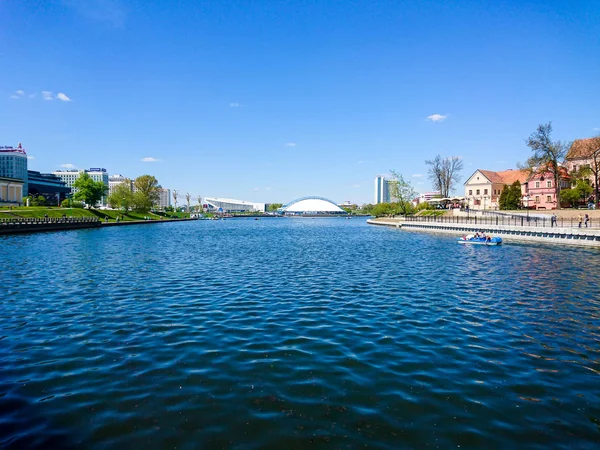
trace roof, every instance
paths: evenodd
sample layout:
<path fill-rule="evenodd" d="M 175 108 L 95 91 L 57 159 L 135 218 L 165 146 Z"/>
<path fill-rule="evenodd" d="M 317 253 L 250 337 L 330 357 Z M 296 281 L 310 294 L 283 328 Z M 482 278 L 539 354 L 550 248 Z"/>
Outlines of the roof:
<path fill-rule="evenodd" d="M 523 170 L 515 170 L 511 169 L 499 172 L 487 170 L 479 169 L 474 173 L 479 172 L 485 176 L 491 183 L 498 184 L 505 184 L 510 185 L 517 181 L 524 183 L 527 179 L 529 175 L 527 171 Z M 467 181 L 471 179 L 473 175 L 467 180 Z"/>
<path fill-rule="evenodd" d="M 279 209 L 283 212 L 304 212 L 319 213 L 317 212 L 345 213 L 345 211 L 338 206 L 332 201 L 322 197 L 312 196 L 297 199 Z"/>
<path fill-rule="evenodd" d="M 502 183 L 504 182 L 501 176 L 497 172 L 486 170 L 479 169 L 479 172 L 483 174 L 490 182 L 495 183 Z"/>
<path fill-rule="evenodd" d="M 579 139 L 574 141 L 571 146 L 566 156 L 566 160 L 575 159 L 590 158 L 594 152 L 600 149 L 600 137 L 594 137 L 596 138 Z"/>
<path fill-rule="evenodd" d="M 511 185 L 516 181 L 520 181 L 518 182 L 523 183 L 528 179 L 529 175 L 528 171 L 522 170 L 505 170 L 507 171 L 497 172 L 497 173 L 502 179 L 504 184 Z"/>

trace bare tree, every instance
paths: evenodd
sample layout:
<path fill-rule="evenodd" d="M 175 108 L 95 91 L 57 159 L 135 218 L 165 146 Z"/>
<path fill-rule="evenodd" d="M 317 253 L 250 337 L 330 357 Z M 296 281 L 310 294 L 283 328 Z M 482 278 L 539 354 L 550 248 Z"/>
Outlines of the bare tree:
<path fill-rule="evenodd" d="M 560 184 L 561 174 L 564 170 L 563 165 L 566 155 L 571 144 L 563 141 L 551 141 L 552 126 L 551 122 L 538 126 L 536 131 L 530 135 L 526 142 L 531 149 L 533 154 L 526 162 L 522 168 L 526 170 L 531 174 L 538 174 L 549 173 L 553 176 L 556 202 L 556 208 L 560 210 L 560 192 L 561 188 Z"/>
<path fill-rule="evenodd" d="M 189 214 L 190 210 L 190 205 L 191 195 L 188 191 L 185 196 L 187 205 L 187 211 Z"/>
<path fill-rule="evenodd" d="M 443 198 L 447 198 L 454 189 L 454 187 L 459 180 L 460 174 L 463 168 L 463 162 L 458 156 L 443 158 L 438 154 L 434 159 L 425 161 L 429 167 L 428 171 L 429 179 L 431 180 L 434 190 L 439 191 Z"/>
<path fill-rule="evenodd" d="M 172 193 L 172 195 L 175 207 L 175 210 L 177 210 L 178 196 L 179 192 L 177 190 L 173 190 Z"/>
<path fill-rule="evenodd" d="M 589 169 L 594 179 L 595 201 L 596 205 L 600 208 L 600 190 L 598 185 L 600 176 L 600 136 L 591 139 L 588 148 L 586 152 L 590 159 L 590 165 Z"/>

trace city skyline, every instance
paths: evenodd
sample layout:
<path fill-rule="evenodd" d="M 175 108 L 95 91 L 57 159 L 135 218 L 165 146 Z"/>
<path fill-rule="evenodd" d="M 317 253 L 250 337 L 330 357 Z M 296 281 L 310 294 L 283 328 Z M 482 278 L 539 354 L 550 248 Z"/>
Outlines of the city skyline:
<path fill-rule="evenodd" d="M 572 140 L 600 134 L 598 78 L 600 74 L 598 57 L 600 4 L 585 0 L 568 5 L 561 2 L 504 2 L 500 5 L 477 5 L 466 1 L 449 4 L 437 1 L 408 5 L 386 3 L 353 5 L 292 3 L 276 5 L 260 1 L 250 5 L 216 4 L 209 9 L 190 1 L 176 6 L 122 0 L 78 2 L 63 0 L 35 6 L 4 2 L 0 9 L 6 23 L 1 50 L 6 66 L 0 86 L 0 137 L 3 145 L 22 143 L 28 151 L 30 169 L 50 173 L 62 168 L 106 167 L 112 173 L 155 175 L 163 187 L 205 196 L 215 195 L 259 202 L 284 202 L 308 195 L 320 195 L 339 202 L 372 203 L 374 177 L 396 168 L 420 192 L 432 191 L 424 161 L 437 155 L 462 157 L 465 162 L 461 183 L 478 168 L 501 171 L 515 166 L 531 154 L 524 141 L 539 123 L 553 122 L 555 139 Z"/>

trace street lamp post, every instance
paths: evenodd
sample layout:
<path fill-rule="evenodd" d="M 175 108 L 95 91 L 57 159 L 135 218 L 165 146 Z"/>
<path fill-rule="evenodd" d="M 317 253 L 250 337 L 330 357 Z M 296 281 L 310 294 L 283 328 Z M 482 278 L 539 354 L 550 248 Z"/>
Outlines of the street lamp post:
<path fill-rule="evenodd" d="M 528 195 L 527 194 L 524 198 L 523 196 L 523 202 L 526 209 L 527 219 L 528 224 L 529 222 L 529 201 L 530 199 Z"/>

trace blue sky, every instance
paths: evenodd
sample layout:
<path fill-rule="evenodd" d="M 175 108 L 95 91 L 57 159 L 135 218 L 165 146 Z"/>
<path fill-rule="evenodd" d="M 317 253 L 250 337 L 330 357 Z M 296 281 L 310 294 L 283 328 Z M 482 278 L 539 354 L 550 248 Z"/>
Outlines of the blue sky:
<path fill-rule="evenodd" d="M 100 167 L 131 177 L 153 173 L 164 187 L 200 195 L 284 203 L 304 195 L 321 195 L 336 201 L 373 202 L 373 178 L 395 168 L 421 192 L 430 190 L 424 161 L 438 154 L 464 158 L 463 181 L 477 168 L 504 170 L 527 158 L 530 152 L 523 142 L 538 124 L 553 121 L 555 139 L 571 140 L 600 134 L 600 2 L 596 0 L 440 1 L 275 1 L 210 1 L 74 0 L 18 1 L 0 1 L 0 62 L 0 146 L 22 142 L 31 157 L 30 169 L 50 172 L 68 164 L 78 168 Z"/>

